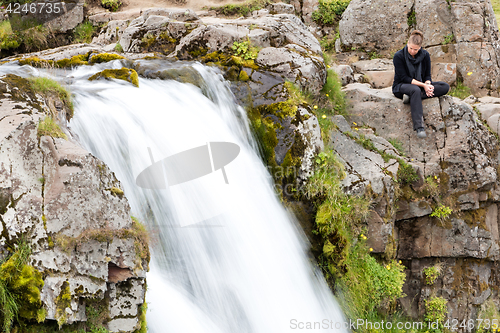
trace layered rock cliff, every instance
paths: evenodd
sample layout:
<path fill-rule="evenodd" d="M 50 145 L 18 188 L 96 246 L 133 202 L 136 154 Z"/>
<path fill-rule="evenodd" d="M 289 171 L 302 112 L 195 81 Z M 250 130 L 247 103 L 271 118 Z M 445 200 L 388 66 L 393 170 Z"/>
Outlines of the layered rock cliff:
<path fill-rule="evenodd" d="M 130 215 L 130 208 L 119 181 L 104 163 L 83 149 L 74 140 L 48 135 L 42 129 L 47 119 L 59 119 L 62 124 L 71 113 L 70 105 L 60 99 L 56 93 L 40 94 L 32 87 L 31 81 L 11 74 L 0 78 L 1 99 L 0 104 L 0 220 L 1 224 L 0 251 L 5 259 L 18 249 L 19 240 L 26 240 L 31 251 L 28 263 L 42 274 L 43 286 L 38 291 L 41 301 L 39 305 L 42 315 L 37 320 L 48 326 L 86 322 L 88 326 L 106 327 L 112 332 L 132 332 L 146 323 L 139 320 L 145 299 L 145 280 L 149 259 L 147 233 L 143 226 Z M 36 324 L 26 320 L 25 327 Z M 60 131 L 58 136 L 66 136 Z M 99 319 L 94 318 L 97 311 Z"/>

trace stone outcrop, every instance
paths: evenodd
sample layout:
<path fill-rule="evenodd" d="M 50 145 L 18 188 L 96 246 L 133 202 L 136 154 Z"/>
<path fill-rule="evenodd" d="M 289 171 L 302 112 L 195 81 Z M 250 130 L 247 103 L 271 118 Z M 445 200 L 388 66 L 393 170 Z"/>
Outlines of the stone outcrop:
<path fill-rule="evenodd" d="M 367 223 L 369 237 L 368 244 L 374 251 L 402 260 L 407 269 L 407 280 L 403 291 L 407 296 L 399 301 L 406 314 L 416 318 L 423 317 L 425 310 L 425 300 L 439 295 L 447 300 L 448 318 L 465 319 L 476 318 L 481 306 L 488 300 L 498 300 L 497 284 L 498 268 L 496 264 L 500 257 L 498 206 L 500 199 L 500 185 L 498 180 L 499 152 L 499 143 L 470 105 L 456 98 L 448 96 L 423 100 L 424 115 L 428 137 L 424 139 L 418 139 L 413 131 L 409 105 L 405 105 L 392 95 L 390 88 L 374 89 L 367 84 L 348 84 L 344 90 L 350 105 L 348 123 L 341 115 L 333 119 L 339 130 L 332 132 L 332 145 L 346 167 L 347 176 L 343 183 L 348 193 L 370 193 L 374 199 L 373 211 Z M 412 183 L 396 182 L 402 165 L 395 158 L 403 159 L 415 170 L 418 180 Z M 485 96 L 476 106 L 480 113 L 493 118 L 496 113 L 497 99 Z M 435 282 L 427 284 L 423 270 L 437 265 L 441 273 Z M 452 208 L 454 213 L 446 217 L 438 218 L 430 215 L 441 205 Z M 370 140 L 377 151 L 364 149 L 359 143 L 361 134 L 362 141 Z M 400 151 L 396 150 L 388 141 L 398 143 Z M 386 154 L 386 160 L 382 159 L 381 152 Z"/>
<path fill-rule="evenodd" d="M 339 25 L 340 39 L 345 48 L 363 48 L 368 52 L 375 51 L 388 55 L 402 48 L 405 44 L 412 29 L 416 28 L 424 32 L 424 46 L 431 54 L 433 81 L 441 80 L 451 84 L 460 79 L 475 95 L 482 96 L 487 95 L 498 96 L 500 87 L 500 52 L 499 33 L 495 17 L 489 0 L 473 2 L 466 1 L 454 2 L 426 0 L 412 0 L 401 2 L 387 2 L 380 0 L 368 1 L 352 0 L 344 13 Z"/>
<path fill-rule="evenodd" d="M 220 62 L 221 58 L 213 54 L 217 52 L 232 55 L 236 53 L 232 48 L 235 42 L 250 41 L 252 46 L 259 48 L 253 68 L 244 69 L 249 78 L 247 84 L 252 92 L 262 95 L 268 92 L 267 80 L 255 82 L 256 77 L 271 77 L 271 81 L 291 81 L 315 93 L 321 89 L 326 79 L 326 69 L 323 61 L 321 48 L 317 40 L 297 17 L 291 14 L 277 14 L 261 13 L 251 18 L 233 20 L 205 17 L 199 18 L 193 11 L 164 9 L 145 10 L 140 17 L 133 19 L 122 15 L 116 20 L 109 21 L 106 29 L 93 41 L 102 45 L 118 42 L 126 53 L 134 53 L 147 51 L 160 53 L 168 57 L 183 60 L 201 60 L 205 62 Z M 290 12 L 290 7 L 275 5 L 270 10 Z M 107 18 L 95 16 L 93 20 L 104 20 Z M 115 17 L 108 15 L 110 19 Z"/>
<path fill-rule="evenodd" d="M 0 107 L 0 174 L 1 220 L 0 252 L 4 252 L 23 235 L 30 241 L 32 252 L 30 263 L 44 276 L 44 285 L 41 294 L 42 305 L 46 312 L 46 320 L 56 320 L 60 324 L 69 324 L 87 320 L 86 305 L 88 301 L 102 303 L 106 325 L 112 332 L 132 332 L 141 327 L 139 306 L 144 303 L 145 289 L 145 275 L 148 268 L 149 256 L 145 231 L 130 217 L 130 208 L 118 180 L 105 164 L 70 140 L 37 134 L 40 123 L 48 115 L 57 119 L 63 104 L 41 96 L 31 89 L 28 81 L 14 75 L 8 75 L 0 78 L 0 88 L 2 95 Z"/>

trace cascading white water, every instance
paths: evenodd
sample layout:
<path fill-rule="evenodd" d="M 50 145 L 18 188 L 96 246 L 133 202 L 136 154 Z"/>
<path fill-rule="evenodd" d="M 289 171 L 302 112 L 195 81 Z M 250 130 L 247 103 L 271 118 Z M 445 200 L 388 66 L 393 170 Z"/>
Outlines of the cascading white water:
<path fill-rule="evenodd" d="M 59 78 L 70 79 L 75 102 L 75 116 L 69 125 L 83 146 L 109 165 L 121 182 L 135 216 L 146 222 L 152 233 L 152 256 L 151 269 L 147 276 L 148 328 L 153 333 L 194 333 L 213 332 L 236 333 L 270 333 L 298 331 L 298 323 L 327 321 L 329 326 L 306 331 L 334 331 L 330 324 L 344 322 L 342 315 L 320 272 L 309 261 L 306 255 L 307 243 L 300 228 L 284 209 L 274 194 L 270 177 L 256 153 L 256 146 L 250 134 L 244 111 L 236 105 L 227 85 L 217 73 L 199 64 L 183 64 L 178 66 L 193 66 L 205 79 L 204 94 L 198 87 L 173 81 L 140 79 L 140 88 L 117 81 L 87 81 L 89 75 L 106 68 L 122 68 L 120 61 L 92 66 L 83 66 L 71 72 L 58 73 Z M 152 163 L 148 150 L 150 146 L 154 161 L 213 141 L 223 141 L 237 143 L 242 148 L 237 158 L 225 167 L 229 184 L 225 184 L 221 171 L 163 190 L 150 190 L 137 187 L 135 178 Z M 25 65 L 21 70 L 17 67 L 18 74 L 39 74 Z M 0 72 L 13 71 L 13 66 Z"/>

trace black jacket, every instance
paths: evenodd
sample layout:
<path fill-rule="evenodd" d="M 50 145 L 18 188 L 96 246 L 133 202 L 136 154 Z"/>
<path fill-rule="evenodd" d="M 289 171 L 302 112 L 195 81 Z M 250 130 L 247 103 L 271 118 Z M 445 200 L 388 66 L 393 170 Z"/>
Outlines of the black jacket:
<path fill-rule="evenodd" d="M 393 58 L 393 62 L 395 69 L 395 73 L 392 88 L 393 93 L 399 93 L 400 88 L 401 84 L 406 83 L 410 84 L 413 78 L 409 76 L 409 72 L 404 56 L 404 48 L 395 53 Z M 422 62 L 422 68 L 421 66 L 423 82 L 431 79 L 431 62 L 429 53 L 422 48 L 418 52 L 424 52 L 424 58 Z"/>

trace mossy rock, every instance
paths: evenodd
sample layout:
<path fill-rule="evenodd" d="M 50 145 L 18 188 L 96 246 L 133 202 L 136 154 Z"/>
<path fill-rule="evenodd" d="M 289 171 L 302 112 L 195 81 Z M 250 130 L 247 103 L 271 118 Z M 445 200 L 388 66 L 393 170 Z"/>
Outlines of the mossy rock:
<path fill-rule="evenodd" d="M 245 70 L 242 70 L 239 75 L 239 80 L 244 82 L 249 80 L 249 76 Z"/>
<path fill-rule="evenodd" d="M 89 63 L 92 64 L 108 62 L 110 61 L 122 59 L 126 59 L 126 58 L 120 55 L 112 53 L 99 53 L 101 54 L 90 55 L 89 59 Z"/>
<path fill-rule="evenodd" d="M 286 186 L 296 188 L 303 157 L 307 146 L 298 130 L 294 124 L 303 120 L 298 111 L 298 105 L 295 105 L 290 99 L 285 102 L 281 102 L 265 105 L 250 109 L 248 113 L 251 124 L 251 128 L 259 143 L 264 162 L 268 168 L 278 189 Z"/>
<path fill-rule="evenodd" d="M 159 35 L 155 35 L 151 33 L 146 34 L 141 40 L 140 46 L 142 51 L 149 52 L 158 52 L 162 54 L 167 55 L 173 52 L 178 42 L 178 40 L 174 38 L 170 35 L 168 31 L 162 31 Z"/>
<path fill-rule="evenodd" d="M 118 79 L 126 81 L 131 83 L 137 87 L 139 87 L 138 75 L 135 70 L 124 67 L 120 69 L 106 69 L 91 76 L 88 80 L 92 81 L 100 79 Z"/>
<path fill-rule="evenodd" d="M 89 52 L 88 54 L 77 55 L 70 58 L 66 58 L 55 61 L 51 60 L 40 59 L 39 57 L 31 57 L 23 59 L 18 60 L 20 65 L 29 65 L 33 67 L 42 68 L 54 67 L 59 68 L 70 68 L 82 65 L 88 65 Z"/>

